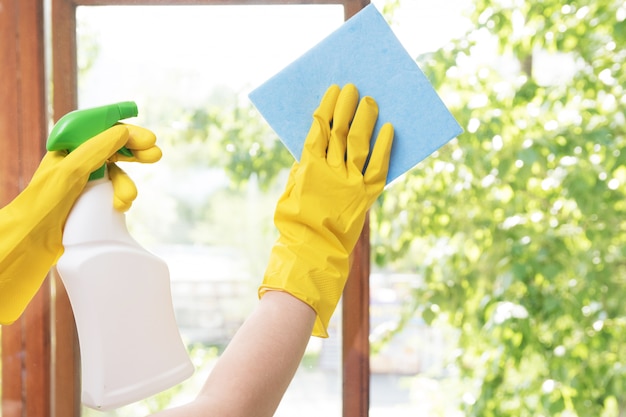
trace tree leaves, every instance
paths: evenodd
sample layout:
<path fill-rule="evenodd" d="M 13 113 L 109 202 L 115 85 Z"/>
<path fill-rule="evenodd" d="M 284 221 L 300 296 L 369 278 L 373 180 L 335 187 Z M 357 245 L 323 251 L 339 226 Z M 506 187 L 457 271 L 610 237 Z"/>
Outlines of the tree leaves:
<path fill-rule="evenodd" d="M 626 356 L 625 309 L 622 302 L 626 287 L 625 111 L 626 57 L 624 46 L 626 9 L 620 1 L 606 0 L 594 2 L 518 2 L 477 0 L 471 13 L 477 28 L 441 51 L 418 58 L 419 64 L 441 95 L 451 103 L 454 114 L 467 131 L 395 183 L 375 205 L 370 217 L 375 258 L 379 264 L 418 272 L 425 280 L 425 287 L 415 292 L 416 303 L 422 303 L 422 317 L 429 322 L 442 317 L 461 329 L 459 364 L 465 375 L 481 382 L 480 397 L 467 409 L 468 415 L 484 416 L 557 415 L 567 412 L 582 416 L 611 415 L 625 411 L 623 390 L 626 374 L 620 359 Z M 517 73 L 504 73 L 497 59 L 486 63 L 483 56 L 473 56 L 477 34 L 487 31 L 496 39 L 503 59 L 519 63 Z M 568 75 L 545 82 L 545 71 L 555 69 L 542 66 L 539 53 L 556 55 L 566 67 Z M 477 105 L 479 95 L 488 99 Z M 479 72 L 464 72 L 463 68 L 472 68 Z"/>

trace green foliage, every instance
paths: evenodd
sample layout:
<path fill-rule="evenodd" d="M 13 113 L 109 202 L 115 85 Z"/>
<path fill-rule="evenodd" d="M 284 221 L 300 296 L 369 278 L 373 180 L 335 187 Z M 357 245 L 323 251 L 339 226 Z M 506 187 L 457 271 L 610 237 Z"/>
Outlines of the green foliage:
<path fill-rule="evenodd" d="M 174 115 L 168 106 L 165 114 L 158 114 L 159 106 L 148 112 L 154 120 L 150 125 L 156 125 L 163 120 L 171 120 L 170 125 L 158 129 L 159 144 L 164 156 L 158 165 L 166 167 L 167 174 L 159 182 L 159 210 L 154 210 L 147 195 L 134 205 L 134 210 L 128 216 L 136 216 L 142 220 L 133 223 L 135 235 L 145 236 L 154 242 L 167 242 L 171 244 L 218 245 L 245 248 L 250 251 L 249 257 L 254 263 L 265 262 L 266 253 L 258 251 L 258 247 L 269 247 L 275 238 L 272 219 L 275 203 L 283 188 L 283 183 L 276 180 L 294 160 L 269 127 L 250 105 L 237 106 L 234 92 L 228 90 L 226 99 L 222 97 L 212 98 L 210 106 L 195 109 L 177 108 Z"/>
<path fill-rule="evenodd" d="M 624 89 L 626 82 L 624 40 L 626 9 L 622 1 L 519 2 L 478 0 L 469 16 L 477 25 L 467 36 L 428 56 L 420 57 L 419 63 L 467 131 L 401 179 L 379 201 L 371 215 L 375 262 L 413 271 L 425 277 L 425 287 L 415 291 L 415 303 L 427 321 L 444 320 L 461 329 L 459 368 L 464 376 L 479 382 L 475 401 L 466 403 L 468 416 L 617 415 L 626 411 L 626 398 L 623 393 L 626 382 L 626 312 L 622 303 L 626 281 L 626 133 Z M 546 81 L 544 71 L 554 69 L 538 64 L 543 53 L 559 57 L 565 75 Z M 479 53 L 490 39 L 495 39 L 500 57 L 492 62 Z M 500 71 L 502 59 L 518 64 L 515 74 Z"/>
<path fill-rule="evenodd" d="M 252 175 L 258 178 L 260 187 L 266 191 L 273 181 L 283 169 L 290 166 L 294 159 L 268 125 L 264 123 L 261 117 L 252 106 L 248 104 L 226 108 L 213 107 L 208 109 L 201 109 L 193 111 L 186 122 L 185 142 L 196 143 L 203 149 L 204 161 L 207 166 L 223 168 L 235 186 L 244 185 Z"/>

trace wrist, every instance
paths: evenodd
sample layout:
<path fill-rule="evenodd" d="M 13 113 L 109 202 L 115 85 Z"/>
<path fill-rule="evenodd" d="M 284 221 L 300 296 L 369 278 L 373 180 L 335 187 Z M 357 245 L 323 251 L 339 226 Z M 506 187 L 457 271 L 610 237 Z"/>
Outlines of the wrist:
<path fill-rule="evenodd" d="M 342 247 L 322 247 L 308 246 L 304 244 L 292 245 L 283 244 L 280 240 L 272 249 L 264 278 L 258 292 L 260 298 L 270 291 L 284 291 L 310 306 L 315 312 L 317 317 L 314 328 L 313 335 L 323 337 L 328 337 L 326 329 L 342 294 L 349 273 L 349 256 Z"/>

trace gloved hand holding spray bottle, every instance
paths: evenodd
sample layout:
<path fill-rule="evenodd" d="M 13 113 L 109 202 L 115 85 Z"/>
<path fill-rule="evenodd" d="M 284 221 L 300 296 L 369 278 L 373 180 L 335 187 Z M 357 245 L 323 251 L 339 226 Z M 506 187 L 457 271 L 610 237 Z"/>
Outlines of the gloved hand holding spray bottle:
<path fill-rule="evenodd" d="M 194 369 L 180 336 L 173 312 L 168 267 L 164 261 L 145 250 L 128 234 L 124 213 L 113 208 L 113 189 L 104 165 L 91 174 L 89 182 L 74 205 L 65 225 L 63 237 L 64 252 L 57 264 L 57 269 L 68 293 L 76 321 L 81 355 L 82 379 L 82 402 L 89 407 L 104 410 L 115 408 L 150 396 L 181 382 L 192 374 Z M 127 118 L 137 116 L 137 105 L 133 102 L 123 102 L 115 104 L 71 112 L 59 120 L 52 130 L 47 142 L 47 149 L 72 151 L 86 140 Z M 123 147 L 119 152 L 128 155 L 130 151 Z"/>

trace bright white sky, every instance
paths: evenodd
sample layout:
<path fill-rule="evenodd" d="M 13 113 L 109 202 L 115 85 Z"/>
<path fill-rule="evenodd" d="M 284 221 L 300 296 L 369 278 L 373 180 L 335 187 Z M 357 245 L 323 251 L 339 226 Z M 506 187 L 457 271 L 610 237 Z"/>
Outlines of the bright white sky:
<path fill-rule="evenodd" d="M 185 97 L 188 105 L 200 105 L 214 85 L 226 84 L 238 89 L 250 90 L 270 77 L 340 26 L 343 22 L 343 7 L 334 5 L 321 5 L 311 6 L 292 5 L 284 6 L 142 6 L 78 7 L 79 27 L 99 38 L 101 48 L 97 64 L 80 88 L 80 107 L 94 106 L 106 102 L 133 99 L 142 107 L 142 100 L 150 100 L 151 92 L 162 94 L 170 85 Z M 465 26 L 460 13 L 469 0 L 405 0 L 402 9 L 397 15 L 393 30 L 412 56 L 439 48 L 454 36 L 461 34 Z M 384 0 L 374 2 L 381 10 Z"/>

